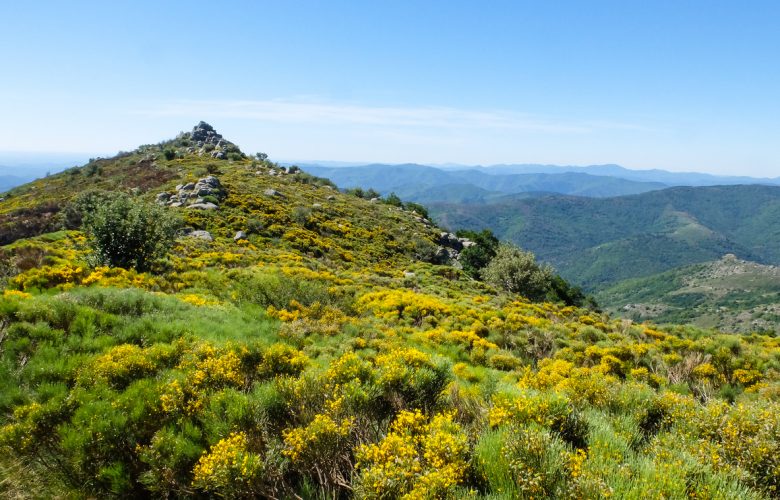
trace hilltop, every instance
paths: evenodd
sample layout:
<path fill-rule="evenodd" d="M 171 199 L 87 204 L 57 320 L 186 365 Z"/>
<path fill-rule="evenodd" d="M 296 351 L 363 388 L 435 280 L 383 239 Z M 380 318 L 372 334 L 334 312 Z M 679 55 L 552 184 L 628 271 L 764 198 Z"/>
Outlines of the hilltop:
<path fill-rule="evenodd" d="M 451 234 L 434 225 L 421 206 L 394 198 L 339 191 L 331 181 L 271 162 L 262 152 L 250 157 L 206 123 L 199 123 L 193 131 L 14 188 L 0 204 L 0 406 L 0 494 L 13 498 L 85 497 L 370 498 L 687 497 L 776 498 L 780 480 L 780 341 L 771 335 L 727 335 L 714 330 L 636 323 L 545 296 L 530 301 L 530 280 L 491 280 L 488 273 L 470 273 L 465 263 L 499 259 L 487 233 Z M 133 234 L 120 234 L 119 208 L 151 227 L 163 220 L 179 222 L 164 255 L 119 267 L 101 254 L 96 226 L 119 253 L 132 251 Z M 508 277 L 521 278 L 528 269 L 504 266 Z M 532 266 L 532 278 L 547 274 Z"/>

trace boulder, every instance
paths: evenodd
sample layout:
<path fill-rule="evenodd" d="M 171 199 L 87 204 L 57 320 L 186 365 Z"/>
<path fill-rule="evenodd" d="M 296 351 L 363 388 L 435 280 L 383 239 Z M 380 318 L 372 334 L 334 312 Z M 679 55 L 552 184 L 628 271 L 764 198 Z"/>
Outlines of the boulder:
<path fill-rule="evenodd" d="M 439 244 L 445 247 L 453 249 L 459 251 L 463 249 L 463 244 L 460 240 L 455 234 L 447 232 L 441 232 L 439 239 Z"/>
<path fill-rule="evenodd" d="M 159 204 L 166 204 L 169 200 L 171 196 L 169 193 L 164 192 L 156 195 L 156 202 Z"/>
<path fill-rule="evenodd" d="M 269 188 L 264 191 L 265 196 L 276 197 L 284 197 L 284 195 L 276 190 L 271 188 Z"/>
<path fill-rule="evenodd" d="M 191 232 L 186 236 L 199 239 L 206 241 L 213 241 L 213 237 L 212 236 L 208 231 L 202 230 L 196 230 Z"/>
<path fill-rule="evenodd" d="M 247 239 L 247 234 L 243 231 L 238 231 L 235 235 L 233 239 L 235 240 L 233 241 L 238 241 L 244 239 L 244 240 Z"/>
<path fill-rule="evenodd" d="M 187 207 L 188 209 L 201 210 L 215 210 L 219 207 L 218 206 L 212 203 L 208 202 L 204 203 L 197 203 L 190 205 Z"/>

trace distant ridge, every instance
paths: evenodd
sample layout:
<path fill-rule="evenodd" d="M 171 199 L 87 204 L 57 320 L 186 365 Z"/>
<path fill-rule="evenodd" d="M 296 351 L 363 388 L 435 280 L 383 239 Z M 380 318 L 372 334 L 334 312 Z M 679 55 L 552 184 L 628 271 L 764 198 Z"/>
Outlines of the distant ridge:
<path fill-rule="evenodd" d="M 605 197 L 640 193 L 665 188 L 666 184 L 655 182 L 643 182 L 577 172 L 543 173 L 506 173 L 488 172 L 478 169 L 448 170 L 417 164 L 390 165 L 386 164 L 373 164 L 355 167 L 325 167 L 313 165 L 303 165 L 304 170 L 314 175 L 329 178 L 343 188 L 373 188 L 383 194 L 393 192 L 405 199 L 422 203 L 429 203 L 442 201 L 453 202 L 485 203 L 505 195 L 522 193 L 543 192 L 595 197 Z M 446 190 L 442 186 L 458 186 L 457 194 Z"/>
<path fill-rule="evenodd" d="M 622 280 L 655 274 L 680 266 L 717 259 L 729 252 L 740 258 L 764 264 L 780 264 L 780 186 L 741 185 L 732 186 L 677 187 L 629 196 L 602 198 L 556 196 L 516 199 L 509 197 L 492 204 L 432 204 L 429 208 L 437 221 L 452 229 L 489 227 L 501 238 L 510 240 L 536 253 L 541 259 L 554 265 L 564 277 L 593 292 Z"/>

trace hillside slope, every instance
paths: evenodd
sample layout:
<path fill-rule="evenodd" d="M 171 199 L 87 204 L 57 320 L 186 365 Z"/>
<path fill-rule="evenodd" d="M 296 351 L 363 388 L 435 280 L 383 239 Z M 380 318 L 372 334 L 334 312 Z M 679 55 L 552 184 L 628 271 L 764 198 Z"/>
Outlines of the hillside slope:
<path fill-rule="evenodd" d="M 617 314 L 640 321 L 651 320 L 661 323 L 692 323 L 705 328 L 717 327 L 725 331 L 747 333 L 755 331 L 766 331 L 780 335 L 780 269 L 739 259 L 730 253 L 719 260 L 675 269 L 653 276 L 620 282 L 596 295 L 601 304 L 609 304 L 608 309 Z"/>
<path fill-rule="evenodd" d="M 687 264 L 715 260 L 729 252 L 741 258 L 766 264 L 780 264 L 780 187 L 750 185 L 748 186 L 678 187 L 631 196 L 602 199 L 558 196 L 510 200 L 488 206 L 474 205 L 433 204 L 430 211 L 440 223 L 449 228 L 490 228 L 500 237 L 513 241 L 554 265 L 564 277 L 593 291 L 625 279 L 650 275 Z"/>
<path fill-rule="evenodd" d="M 191 133 L 19 187 L 0 203 L 0 230 L 9 243 L 0 249 L 0 415 L 0 495 L 11 498 L 96 497 L 361 498 L 682 497 L 771 498 L 780 486 L 780 340 L 766 335 L 734 336 L 687 327 L 658 328 L 560 304 L 532 302 L 472 280 L 453 265 L 428 262 L 443 237 L 439 229 L 410 209 L 341 193 L 324 180 L 246 156 L 200 123 Z M 154 203 L 182 219 L 185 226 L 168 255 L 147 272 L 95 266 L 90 238 L 77 225 L 79 197 L 96 189 L 111 190 L 106 199 L 127 193 L 136 204 Z M 196 137 L 209 130 L 208 143 Z"/>

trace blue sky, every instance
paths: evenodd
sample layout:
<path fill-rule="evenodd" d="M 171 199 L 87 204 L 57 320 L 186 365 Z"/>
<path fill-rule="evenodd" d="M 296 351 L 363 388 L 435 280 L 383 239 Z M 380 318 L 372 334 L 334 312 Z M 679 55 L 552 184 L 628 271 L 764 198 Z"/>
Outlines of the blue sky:
<path fill-rule="evenodd" d="M 248 152 L 265 151 L 275 160 L 322 160 L 486 164 L 498 163 L 619 164 L 632 168 L 658 168 L 762 176 L 780 176 L 780 2 L 770 1 L 459 2 L 455 1 L 159 2 L 104 1 L 96 2 L 11 2 L 4 5 L 0 28 L 0 46 L 4 47 L 0 83 L 0 153 L 11 151 L 110 153 L 169 138 L 204 119 Z"/>

